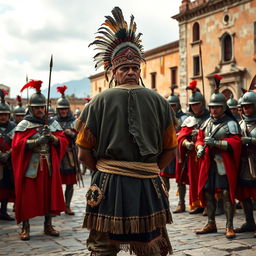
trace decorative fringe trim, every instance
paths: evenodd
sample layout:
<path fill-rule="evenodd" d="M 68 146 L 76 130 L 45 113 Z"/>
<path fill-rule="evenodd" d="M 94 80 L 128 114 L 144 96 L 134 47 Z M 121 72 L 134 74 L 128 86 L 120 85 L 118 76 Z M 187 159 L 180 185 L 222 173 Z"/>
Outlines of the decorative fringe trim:
<path fill-rule="evenodd" d="M 116 217 L 89 212 L 85 215 L 83 224 L 83 228 L 88 228 L 86 229 L 116 234 L 140 233 L 151 232 L 159 228 L 165 227 L 166 224 L 172 224 L 172 218 L 171 213 L 168 208 L 164 210 L 148 216 L 136 217 Z"/>
<path fill-rule="evenodd" d="M 163 228 L 162 231 L 162 235 L 147 243 L 139 242 L 126 242 L 128 243 L 113 240 L 109 240 L 111 244 L 115 244 L 119 246 L 120 250 L 128 252 L 132 255 L 146 256 L 155 255 L 159 253 L 160 253 L 161 256 L 171 255 L 173 251 L 172 252 L 172 247 L 170 242 L 165 228 Z"/>

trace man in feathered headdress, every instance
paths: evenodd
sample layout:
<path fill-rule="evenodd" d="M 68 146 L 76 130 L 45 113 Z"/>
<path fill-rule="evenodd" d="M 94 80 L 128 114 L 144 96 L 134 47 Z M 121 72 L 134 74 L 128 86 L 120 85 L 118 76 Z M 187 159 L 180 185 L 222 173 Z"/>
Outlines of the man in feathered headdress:
<path fill-rule="evenodd" d="M 204 97 L 198 89 L 196 85 L 197 85 L 197 80 L 193 80 L 186 89 L 193 91 L 189 98 L 189 112 L 192 114 L 182 123 L 178 138 L 179 161 L 177 162 L 176 175 L 176 180 L 178 184 L 189 184 L 189 206 L 191 214 L 202 213 L 203 209 L 198 197 L 198 187 L 199 167 L 199 163 L 196 158 L 195 142 L 197 138 L 199 128 L 203 129 L 204 122 L 209 118 L 209 112 L 205 106 L 205 101 Z"/>
<path fill-rule="evenodd" d="M 142 47 L 140 43 L 140 34 L 136 35 L 136 25 L 132 15 L 129 27 L 125 21 L 121 9 L 116 6 L 112 11 L 113 17 L 106 15 L 106 21 L 98 31 L 99 35 L 92 44 L 97 46 L 102 51 L 95 55 L 96 67 L 104 65 L 105 72 L 111 70 L 115 87 L 104 91 L 92 99 L 83 110 L 77 122 L 78 135 L 76 143 L 79 147 L 79 157 L 92 172 L 92 184 L 87 193 L 87 206 L 83 227 L 90 230 L 87 246 L 93 255 L 116 255 L 121 248 L 131 249 L 136 255 L 147 256 L 166 255 L 171 252 L 171 245 L 166 230 L 166 224 L 172 222 L 168 199 L 168 193 L 159 175 L 161 169 L 165 168 L 175 155 L 175 150 L 177 142 L 172 112 L 167 101 L 156 92 L 139 85 L 140 73 L 140 64 L 143 59 Z"/>
<path fill-rule="evenodd" d="M 11 150 L 12 152 L 11 146 L 12 138 L 14 133 L 14 129 L 16 125 L 10 120 L 10 116 L 11 112 L 10 107 L 5 101 L 5 97 L 8 93 L 2 89 L 0 89 L 0 96 L 1 100 L 0 105 L 0 201 L 1 205 L 0 212 L 0 219 L 10 221 L 15 220 L 7 212 L 7 206 L 8 202 L 13 202 L 15 197 L 14 192 L 13 176 L 13 172 L 11 162 Z"/>
<path fill-rule="evenodd" d="M 65 152 L 68 142 L 58 122 L 52 119 L 46 118 L 46 100 L 40 89 L 42 81 L 32 80 L 24 86 L 21 91 L 27 88 L 35 88 L 36 92 L 30 97 L 28 105 L 29 109 L 29 114 L 17 125 L 12 143 L 12 162 L 14 171 L 15 191 L 16 196 L 15 211 L 17 223 L 22 222 L 22 229 L 20 236 L 20 240 L 30 240 L 30 234 L 29 219 L 38 216 L 45 216 L 44 233 L 51 236 L 59 236 L 59 232 L 54 229 L 52 225 L 52 215 L 58 215 L 66 209 L 62 190 L 60 171 L 60 162 Z"/>
<path fill-rule="evenodd" d="M 222 77 L 218 75 L 214 75 L 214 77 L 216 88 L 214 94 L 211 96 L 209 105 L 210 117 L 205 123 L 204 129 L 200 128 L 196 143 L 197 156 L 201 162 L 200 167 L 198 186 L 199 197 L 202 202 L 206 202 L 208 221 L 204 227 L 196 231 L 197 234 L 217 233 L 217 228 L 215 218 L 216 205 L 215 194 L 217 192 L 222 192 L 223 196 L 225 213 L 226 213 L 226 236 L 229 240 L 235 237 L 233 225 L 235 193 L 241 149 L 241 138 L 239 124 L 230 111 L 227 105 L 225 95 L 219 92 L 220 82 Z"/>
<path fill-rule="evenodd" d="M 21 121 L 23 120 L 26 114 L 25 108 L 22 105 L 22 100 L 21 96 L 18 95 L 16 99 L 18 104 L 17 105 L 14 109 L 13 112 L 14 122 L 15 120 L 16 125 Z"/>
<path fill-rule="evenodd" d="M 66 209 L 65 213 L 69 215 L 74 215 L 74 213 L 71 209 L 70 206 L 73 195 L 74 190 L 73 185 L 77 183 L 76 176 L 76 172 L 77 174 L 79 168 L 78 166 L 78 161 L 76 161 L 77 154 L 75 146 L 75 141 L 77 133 L 74 128 L 75 119 L 70 109 L 70 104 L 69 100 L 65 97 L 65 93 L 67 85 L 57 87 L 57 91 L 61 94 L 61 97 L 57 100 L 56 107 L 57 114 L 55 120 L 59 123 L 67 137 L 69 141 L 69 144 L 65 154 L 61 162 L 60 168 L 61 170 L 62 184 L 66 184 L 65 195 Z"/>

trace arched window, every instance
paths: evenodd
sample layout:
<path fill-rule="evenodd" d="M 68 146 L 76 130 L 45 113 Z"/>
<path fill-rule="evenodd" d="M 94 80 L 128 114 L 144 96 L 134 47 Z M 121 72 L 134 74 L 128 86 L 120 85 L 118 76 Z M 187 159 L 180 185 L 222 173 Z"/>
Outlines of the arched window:
<path fill-rule="evenodd" d="M 235 97 L 234 96 L 231 90 L 227 89 L 223 90 L 222 92 L 225 96 L 227 100 L 231 98 L 231 97 Z"/>
<path fill-rule="evenodd" d="M 230 61 L 232 60 L 232 40 L 231 36 L 227 33 L 223 36 L 222 43 L 223 62 Z"/>
<path fill-rule="evenodd" d="M 198 22 L 195 22 L 193 25 L 193 42 L 201 40 L 200 39 L 200 27 Z"/>

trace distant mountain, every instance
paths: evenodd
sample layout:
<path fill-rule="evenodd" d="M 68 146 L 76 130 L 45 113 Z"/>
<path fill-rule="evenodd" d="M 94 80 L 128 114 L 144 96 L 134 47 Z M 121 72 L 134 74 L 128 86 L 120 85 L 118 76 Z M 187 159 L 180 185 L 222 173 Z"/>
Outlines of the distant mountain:
<path fill-rule="evenodd" d="M 76 97 L 80 98 L 84 98 L 90 96 L 91 91 L 90 86 L 90 81 L 88 78 L 84 78 L 80 80 L 73 80 L 65 82 L 52 85 L 51 88 L 50 95 L 51 93 L 51 98 L 59 98 L 60 96 L 60 92 L 59 94 L 56 89 L 59 85 L 60 86 L 66 85 L 68 88 L 65 93 L 65 95 L 69 95 L 69 96 L 74 94 Z M 45 96 L 47 95 L 48 91 L 48 89 L 43 89 L 42 92 Z"/>

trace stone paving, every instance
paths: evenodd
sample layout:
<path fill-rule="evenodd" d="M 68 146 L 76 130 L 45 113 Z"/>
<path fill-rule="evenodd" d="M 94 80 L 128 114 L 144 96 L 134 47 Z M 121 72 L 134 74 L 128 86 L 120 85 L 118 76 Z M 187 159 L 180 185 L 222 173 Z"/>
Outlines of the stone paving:
<path fill-rule="evenodd" d="M 81 228 L 85 209 L 85 194 L 89 184 L 90 177 L 87 173 L 84 178 L 85 188 L 80 188 L 76 185 L 73 201 L 73 209 L 75 212 L 75 216 L 68 216 L 64 214 L 53 219 L 54 226 L 62 235 L 58 238 L 51 237 L 43 235 L 43 217 L 39 217 L 35 218 L 30 221 L 31 237 L 30 241 L 21 241 L 19 238 L 20 227 L 13 222 L 0 221 L 0 255 L 16 256 L 25 255 L 43 255 L 52 256 L 61 255 L 66 256 L 77 255 L 75 256 L 84 255 L 86 256 L 90 254 L 86 248 L 86 239 L 88 235 L 88 231 Z M 252 238 L 254 234 L 250 233 L 238 234 L 236 238 L 230 241 L 226 239 L 224 235 L 225 229 L 225 219 L 224 215 L 217 217 L 218 233 L 214 234 L 200 235 L 195 235 L 193 231 L 205 224 L 207 218 L 200 215 L 191 215 L 187 212 L 180 214 L 173 214 L 174 223 L 168 226 L 168 232 L 174 251 L 174 256 L 183 256 L 187 255 L 196 256 L 204 255 L 211 256 L 256 256 L 256 238 Z M 171 209 L 174 210 L 177 203 L 177 198 L 175 194 L 176 190 L 176 185 L 172 180 L 171 184 L 170 199 Z M 237 210 L 235 218 L 235 226 L 240 226 L 243 222 L 242 210 Z M 125 252 L 120 252 L 117 256 L 127 256 L 130 254 Z M 12 204 L 9 204 L 9 213 L 11 213 Z"/>

